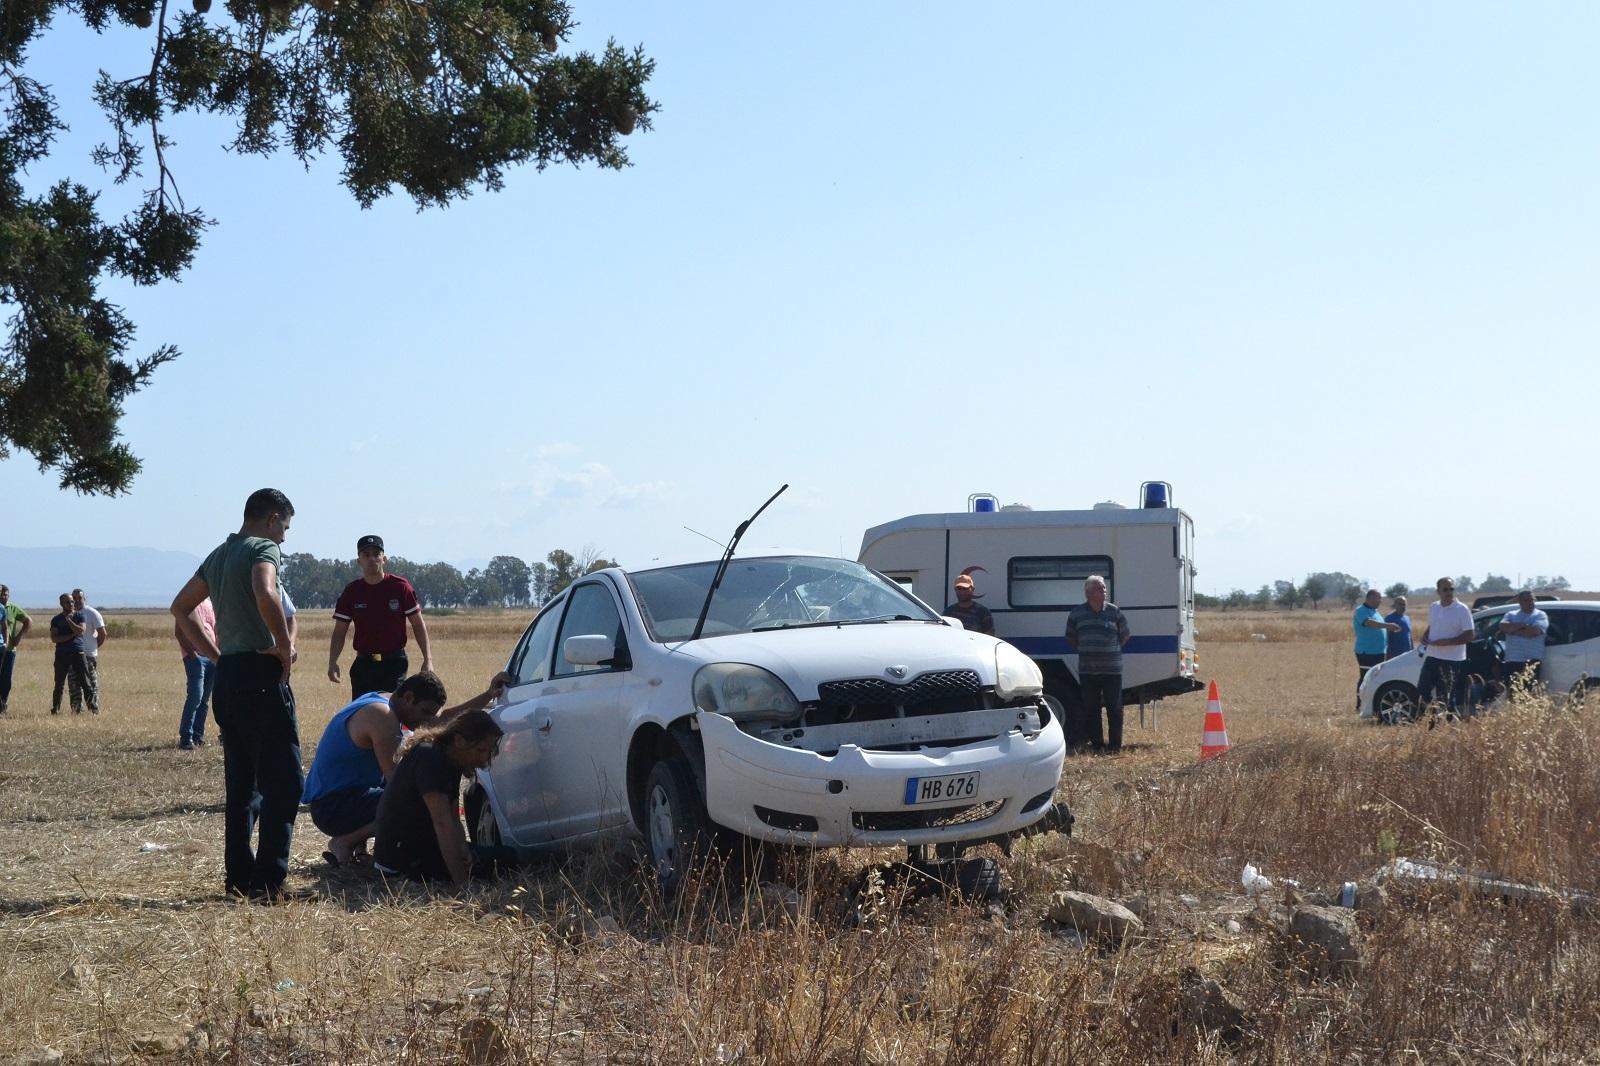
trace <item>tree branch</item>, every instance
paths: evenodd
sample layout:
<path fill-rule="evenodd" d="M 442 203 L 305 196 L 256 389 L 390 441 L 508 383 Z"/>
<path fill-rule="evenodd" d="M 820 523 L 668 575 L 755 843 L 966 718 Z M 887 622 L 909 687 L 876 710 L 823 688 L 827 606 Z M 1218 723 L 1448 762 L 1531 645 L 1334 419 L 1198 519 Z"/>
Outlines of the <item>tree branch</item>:
<path fill-rule="evenodd" d="M 184 210 L 184 202 L 175 180 L 164 160 L 164 141 L 159 129 L 159 116 L 160 110 L 158 86 L 159 70 L 165 47 L 165 20 L 167 12 L 168 0 L 161 0 L 156 17 L 156 40 L 151 68 L 148 77 L 148 87 L 153 104 L 150 110 L 150 123 L 152 142 L 158 166 L 158 204 L 163 210 L 169 206 L 180 212 Z M 170 182 L 176 203 L 170 203 L 166 189 Z"/>

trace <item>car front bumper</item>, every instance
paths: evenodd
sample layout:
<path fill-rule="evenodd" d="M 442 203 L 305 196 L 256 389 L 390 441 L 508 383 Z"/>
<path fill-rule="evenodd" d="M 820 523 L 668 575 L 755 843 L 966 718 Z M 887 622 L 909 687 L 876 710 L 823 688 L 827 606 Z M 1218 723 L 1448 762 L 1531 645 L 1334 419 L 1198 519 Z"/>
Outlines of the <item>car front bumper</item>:
<path fill-rule="evenodd" d="M 707 813 L 715 823 L 756 839 L 812 846 L 882 846 L 932 844 L 1001 835 L 1026 827 L 1048 813 L 1065 754 L 1064 734 L 1053 718 L 1031 737 L 1015 730 L 982 741 L 910 752 L 866 750 L 847 744 L 831 756 L 774 744 L 747 735 L 725 716 L 699 712 L 698 722 L 705 753 Z M 978 796 L 953 806 L 905 804 L 908 778 L 980 772 Z"/>

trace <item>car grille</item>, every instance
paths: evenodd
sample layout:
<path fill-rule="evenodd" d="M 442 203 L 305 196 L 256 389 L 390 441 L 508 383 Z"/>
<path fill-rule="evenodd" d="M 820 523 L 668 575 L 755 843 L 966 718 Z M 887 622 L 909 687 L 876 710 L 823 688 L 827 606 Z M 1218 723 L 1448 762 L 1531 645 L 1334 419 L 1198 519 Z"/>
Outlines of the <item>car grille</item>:
<path fill-rule="evenodd" d="M 983 709 L 987 706 L 980 678 L 974 670 L 953 670 L 924 673 L 900 685 L 877 677 L 824 682 L 818 686 L 818 701 L 815 711 L 807 716 L 810 724 L 829 724 L 833 722 L 950 713 Z"/>
<path fill-rule="evenodd" d="M 998 813 L 1005 804 L 1005 799 L 996 799 L 975 804 L 929 810 L 907 810 L 876 812 L 854 812 L 852 816 L 854 827 L 861 831 L 903 831 L 954 826 L 981 821 Z"/>

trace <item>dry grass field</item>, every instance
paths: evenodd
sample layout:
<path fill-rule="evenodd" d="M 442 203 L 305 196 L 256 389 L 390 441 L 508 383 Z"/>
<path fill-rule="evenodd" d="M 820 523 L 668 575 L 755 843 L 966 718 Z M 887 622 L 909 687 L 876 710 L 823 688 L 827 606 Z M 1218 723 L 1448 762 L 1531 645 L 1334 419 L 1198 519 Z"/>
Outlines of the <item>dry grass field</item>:
<path fill-rule="evenodd" d="M 1004 864 L 1009 891 L 1002 905 L 912 896 L 865 871 L 891 854 L 821 853 L 764 890 L 709 873 L 668 909 L 654 891 L 629 840 L 453 895 L 385 886 L 321 863 L 322 837 L 301 817 L 290 878 L 309 898 L 269 908 L 221 898 L 221 751 L 175 748 L 183 675 L 164 615 L 113 613 L 117 632 L 102 654 L 103 715 L 50 718 L 48 642 L 24 645 L 9 713 L 0 726 L 0 1057 L 69 1062 L 406 1063 L 505 1062 L 823 1063 L 1273 1062 L 1600 1062 L 1600 920 L 1580 900 L 1487 898 L 1448 884 L 1402 890 L 1359 912 L 1361 964 L 1330 978 L 1299 958 L 1284 935 L 1286 878 L 1309 896 L 1368 878 L 1392 854 L 1439 861 L 1540 885 L 1600 893 L 1600 735 L 1595 708 L 1536 704 L 1435 729 L 1364 727 L 1352 715 L 1354 669 L 1343 611 L 1203 617 L 1201 671 L 1219 682 L 1234 751 L 1202 766 L 1195 761 L 1205 700 L 1197 693 L 1130 716 L 1122 757 L 1070 759 L 1061 789 L 1079 817 L 1072 839 L 1050 832 L 1020 841 Z M 498 666 L 527 617 L 508 613 L 434 618 L 437 666 L 455 697 L 474 693 Z M 1143 914 L 1143 931 L 1117 945 L 1085 940 L 1047 920 L 1051 892 L 1067 887 L 1117 898 Z M 306 759 L 345 691 L 321 675 L 329 628 L 306 613 L 296 687 Z M 1241 895 L 1240 869 L 1252 861 L 1281 886 L 1254 901 Z M 1216 979 L 1231 998 L 1202 1010 L 1201 979 Z"/>

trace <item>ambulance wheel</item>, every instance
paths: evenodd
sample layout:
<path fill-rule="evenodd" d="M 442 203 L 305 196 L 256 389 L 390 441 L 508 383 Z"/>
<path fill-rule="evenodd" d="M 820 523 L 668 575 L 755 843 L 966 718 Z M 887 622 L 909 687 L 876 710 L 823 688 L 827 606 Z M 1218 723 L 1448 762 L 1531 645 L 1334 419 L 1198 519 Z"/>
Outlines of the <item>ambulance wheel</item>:
<path fill-rule="evenodd" d="M 1070 745 L 1085 743 L 1088 739 L 1083 719 L 1081 694 L 1075 682 L 1068 678 L 1047 676 L 1044 698 L 1052 713 L 1060 723 L 1065 740 Z"/>

